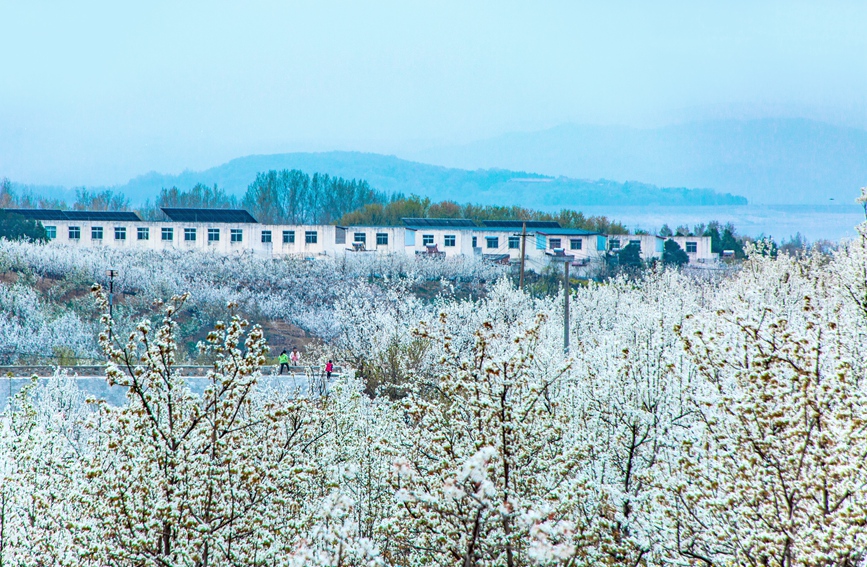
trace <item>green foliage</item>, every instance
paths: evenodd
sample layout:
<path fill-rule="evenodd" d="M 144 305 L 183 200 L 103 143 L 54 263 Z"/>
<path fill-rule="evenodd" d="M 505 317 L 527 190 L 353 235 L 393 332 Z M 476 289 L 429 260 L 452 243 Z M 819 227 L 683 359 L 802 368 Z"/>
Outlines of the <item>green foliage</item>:
<path fill-rule="evenodd" d="M 742 237 L 737 236 L 736 229 L 732 223 L 728 223 L 724 226 L 717 221 L 710 221 L 707 226 L 701 225 L 696 226 L 693 234 L 711 237 L 711 251 L 715 254 L 720 254 L 725 250 L 733 250 L 735 254 L 735 258 L 741 259 L 745 257 Z"/>
<path fill-rule="evenodd" d="M 407 198 L 397 194 L 388 204 L 375 203 L 366 205 L 341 217 L 337 224 L 346 225 L 376 225 L 399 226 L 402 218 L 466 218 L 477 222 L 502 220 L 557 221 L 563 228 L 575 228 L 613 234 L 628 234 L 626 227 L 603 216 L 584 216 L 581 212 L 565 209 L 553 214 L 516 206 L 507 206 L 466 204 L 462 205 L 452 201 L 444 201 L 432 204 L 429 199 L 413 195 Z"/>
<path fill-rule="evenodd" d="M 721 251 L 728 250 L 734 250 L 735 258 L 742 259 L 746 257 L 742 241 L 742 240 L 736 237 L 734 227 L 730 223 L 726 225 L 720 238 L 720 243 Z"/>
<path fill-rule="evenodd" d="M 755 241 L 756 253 L 773 258 L 776 258 L 779 250 L 777 244 L 773 238 L 761 236 Z"/>
<path fill-rule="evenodd" d="M 407 198 L 399 198 L 386 204 L 375 203 L 367 205 L 355 211 L 345 214 L 337 223 L 343 225 L 374 225 L 395 226 L 402 225 L 401 218 L 426 218 L 431 205 L 429 199 L 423 199 L 417 196 L 411 196 Z"/>
<path fill-rule="evenodd" d="M 564 278 L 564 270 L 561 263 L 553 263 L 553 262 L 541 269 L 539 273 L 532 271 L 525 272 L 525 291 L 530 295 L 534 297 L 542 297 L 556 295 L 560 291 Z"/>
<path fill-rule="evenodd" d="M 640 268 L 643 264 L 641 257 L 640 246 L 634 243 L 631 243 L 620 249 L 617 255 L 620 267 L 623 268 Z"/>
<path fill-rule="evenodd" d="M 720 229 L 720 223 L 716 221 L 711 221 L 701 235 L 711 237 L 711 249 L 714 254 L 719 254 L 723 251 L 722 244 L 722 239 Z"/>
<path fill-rule="evenodd" d="M 798 232 L 793 236 L 791 236 L 789 240 L 782 243 L 779 247 L 779 251 L 789 254 L 800 254 L 806 251 L 808 243 L 805 237 Z"/>
<path fill-rule="evenodd" d="M 664 265 L 671 266 L 681 266 L 689 262 L 689 258 L 686 252 L 682 249 L 678 243 L 670 239 L 665 241 L 662 259 Z"/>
<path fill-rule="evenodd" d="M 67 346 L 54 346 L 52 350 L 57 365 L 63 367 L 71 366 L 75 365 L 78 359 L 75 355 L 75 351 Z"/>
<path fill-rule="evenodd" d="M 25 218 L 19 215 L 0 210 L 0 239 L 15 240 L 22 240 L 30 242 L 45 242 L 48 240 L 46 231 L 40 222 L 35 220 Z"/>

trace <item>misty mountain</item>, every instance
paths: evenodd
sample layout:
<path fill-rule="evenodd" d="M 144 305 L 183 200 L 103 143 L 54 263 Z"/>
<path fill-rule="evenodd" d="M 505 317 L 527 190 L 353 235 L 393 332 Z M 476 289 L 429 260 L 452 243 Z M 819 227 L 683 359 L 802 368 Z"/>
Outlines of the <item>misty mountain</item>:
<path fill-rule="evenodd" d="M 284 169 L 298 169 L 311 174 L 317 172 L 350 179 L 366 179 L 372 188 L 389 193 L 415 194 L 436 200 L 452 200 L 462 203 L 471 202 L 483 204 L 521 205 L 531 207 L 562 207 L 579 208 L 584 205 L 648 205 L 653 204 L 676 205 L 700 205 L 745 204 L 746 200 L 738 196 L 721 194 L 711 190 L 679 187 L 662 187 L 636 182 L 621 183 L 607 180 L 591 181 L 501 169 L 486 169 L 468 170 L 423 164 L 384 155 L 353 152 L 326 152 L 322 153 L 293 153 L 269 155 L 255 155 L 239 158 L 208 170 L 197 172 L 186 171 L 178 175 L 150 173 L 135 178 L 125 185 L 114 188 L 127 194 L 134 203 L 154 198 L 162 188 L 175 186 L 181 189 L 188 189 L 197 183 L 220 186 L 230 194 L 242 195 L 259 172 Z"/>
<path fill-rule="evenodd" d="M 761 119 L 706 121 L 648 129 L 606 126 L 565 125 L 538 132 L 509 134 L 464 145 L 430 149 L 409 156 L 420 161 L 462 168 L 506 168 L 586 179 L 636 179 L 659 186 L 706 187 L 721 192 L 746 196 L 753 203 L 828 203 L 830 198 L 850 204 L 867 181 L 867 131 L 800 119 Z"/>

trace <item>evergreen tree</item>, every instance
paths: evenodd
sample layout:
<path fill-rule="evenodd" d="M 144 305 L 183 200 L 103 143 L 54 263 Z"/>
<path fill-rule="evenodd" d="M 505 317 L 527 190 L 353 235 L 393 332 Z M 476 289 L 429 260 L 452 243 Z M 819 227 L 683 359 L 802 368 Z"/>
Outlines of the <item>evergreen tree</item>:
<path fill-rule="evenodd" d="M 720 231 L 720 225 L 718 221 L 711 221 L 708 225 L 706 229 L 702 234 L 711 238 L 711 249 L 714 254 L 721 254 L 723 249 L 722 244 L 722 237 Z"/>
<path fill-rule="evenodd" d="M 733 250 L 736 258 L 741 259 L 745 257 L 745 254 L 742 242 L 735 235 L 735 230 L 733 225 L 729 222 L 725 227 L 721 236 L 720 241 L 721 251 L 728 250 Z"/>
<path fill-rule="evenodd" d="M 682 249 L 678 243 L 671 239 L 667 239 L 664 244 L 664 249 L 662 259 L 664 265 L 678 267 L 683 265 L 689 263 L 689 257 L 686 252 Z"/>
<path fill-rule="evenodd" d="M 642 264 L 640 246 L 631 242 L 630 244 L 620 249 L 617 254 L 619 263 L 622 268 L 639 268 Z"/>
<path fill-rule="evenodd" d="M 22 240 L 30 242 L 43 242 L 47 241 L 47 234 L 42 224 L 38 221 L 26 218 L 20 215 L 0 210 L 0 239 L 15 240 Z"/>

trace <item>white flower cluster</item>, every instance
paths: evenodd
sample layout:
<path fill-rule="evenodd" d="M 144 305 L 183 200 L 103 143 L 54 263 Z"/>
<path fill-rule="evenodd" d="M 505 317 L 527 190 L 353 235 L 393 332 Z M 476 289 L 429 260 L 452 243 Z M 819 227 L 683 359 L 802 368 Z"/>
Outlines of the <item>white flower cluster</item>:
<path fill-rule="evenodd" d="M 153 300 L 183 293 L 191 293 L 190 305 L 214 318 L 218 317 L 229 303 L 237 304 L 256 318 L 286 321 L 325 339 L 335 336 L 339 329 L 332 314 L 334 303 L 352 295 L 379 295 L 384 280 L 401 279 L 408 287 L 424 281 L 438 282 L 442 279 L 477 293 L 503 273 L 503 268 L 474 258 L 435 259 L 406 257 L 401 255 L 364 255 L 334 258 L 326 257 L 312 261 L 296 258 L 271 259 L 251 254 L 224 255 L 197 251 L 176 251 L 160 252 L 103 248 L 78 248 L 0 240 L 0 271 L 33 275 L 61 283 L 61 292 L 47 300 L 35 292 L 29 283 L 10 284 L 0 281 L 0 363 L 28 361 L 30 357 L 55 357 L 59 349 L 80 360 L 98 357 L 98 347 L 93 339 L 97 332 L 80 304 L 63 299 L 62 294 L 68 292 L 86 293 L 95 281 L 107 287 L 106 269 L 115 268 L 114 291 L 126 295 L 125 305 L 118 305 L 114 315 L 118 327 L 133 326 L 128 316 L 147 308 Z"/>
<path fill-rule="evenodd" d="M 46 354 L 61 355 L 65 352 L 85 358 L 97 357 L 97 346 L 92 338 L 97 332 L 95 325 L 85 322 L 77 313 L 59 308 L 46 302 L 28 285 L 19 282 L 12 285 L 0 284 L 0 364 L 7 364 L 34 357 L 40 357 Z"/>
<path fill-rule="evenodd" d="M 651 272 L 639 280 L 618 280 L 574 290 L 571 305 L 571 351 L 563 353 L 563 298 L 532 298 L 499 280 L 482 299 L 461 299 L 447 292 L 429 303 L 406 292 L 412 280 L 383 278 L 381 293 L 369 293 L 357 284 L 333 300 L 335 334 L 326 354 L 357 371 L 317 397 L 267 391 L 257 385 L 266 347 L 261 330 L 236 317 L 217 325 L 200 347 L 212 366 L 205 394 L 194 396 L 174 370 L 180 329 L 174 317 L 190 298 L 180 294 L 160 307 L 163 321 L 145 322 L 127 334 L 101 335 L 101 347 L 111 359 L 107 379 L 128 388 L 128 405 L 118 408 L 84 402 L 71 380 L 61 375 L 25 391 L 0 421 L 0 564 L 69 565 L 360 565 L 570 566 L 757 565 L 845 567 L 859 564 L 867 553 L 867 460 L 867 237 L 843 245 L 833 255 L 765 256 L 755 250 L 739 271 L 720 281 L 697 281 L 674 271 Z M 108 306 L 103 290 L 96 289 L 99 305 Z"/>

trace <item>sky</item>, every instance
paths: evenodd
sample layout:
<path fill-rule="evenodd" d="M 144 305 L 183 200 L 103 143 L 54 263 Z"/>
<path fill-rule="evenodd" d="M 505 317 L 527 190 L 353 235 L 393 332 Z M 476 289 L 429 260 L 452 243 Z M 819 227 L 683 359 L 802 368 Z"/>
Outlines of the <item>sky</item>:
<path fill-rule="evenodd" d="M 232 2 L 209 1 L 86 2 L 0 0 L 0 175 L 22 183 L 72 185 L 117 185 L 148 171 L 168 173 L 204 169 L 247 154 L 342 149 L 401 154 L 434 146 L 464 143 L 515 131 L 535 131 L 567 123 L 612 124 L 646 127 L 706 118 L 796 116 L 867 129 L 867 2 L 774 2 L 728 0 L 724 2 L 545 2 L 400 1 Z"/>

